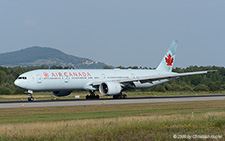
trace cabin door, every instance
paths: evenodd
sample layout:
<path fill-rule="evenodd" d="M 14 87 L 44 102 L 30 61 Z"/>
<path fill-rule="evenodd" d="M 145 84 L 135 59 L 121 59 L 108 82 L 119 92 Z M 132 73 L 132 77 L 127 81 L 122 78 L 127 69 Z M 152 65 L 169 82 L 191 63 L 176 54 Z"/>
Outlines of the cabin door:
<path fill-rule="evenodd" d="M 41 83 L 42 82 L 41 77 L 40 75 L 37 75 L 37 83 Z"/>

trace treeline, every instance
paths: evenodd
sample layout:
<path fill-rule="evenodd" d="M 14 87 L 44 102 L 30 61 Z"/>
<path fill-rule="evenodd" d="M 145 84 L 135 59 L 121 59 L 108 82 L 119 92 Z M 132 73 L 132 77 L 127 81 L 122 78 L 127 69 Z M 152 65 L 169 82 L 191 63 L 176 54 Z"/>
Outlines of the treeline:
<path fill-rule="evenodd" d="M 200 75 L 187 76 L 176 79 L 172 81 L 156 87 L 145 90 L 146 91 L 156 91 L 160 92 L 169 91 L 224 91 L 225 89 L 225 68 L 223 67 L 210 66 L 204 67 L 190 66 L 192 67 L 182 68 L 177 68 L 173 69 L 173 72 L 183 73 L 184 72 L 198 71 L 213 70 L 219 70 L 216 72 Z M 0 67 L 0 95 L 3 94 L 23 94 L 23 90 L 14 86 L 14 82 L 17 77 L 21 74 L 28 71 L 38 69 L 71 69 L 71 67 L 51 66 L 53 67 L 40 66 L 42 67 L 22 67 L 14 68 Z M 152 69 L 150 68 L 140 68 L 136 66 L 132 67 L 128 67 L 128 68 L 133 69 Z M 117 68 L 124 69 L 128 69 L 126 68 L 121 66 Z M 109 67 L 105 67 L 105 69 L 110 69 Z"/>

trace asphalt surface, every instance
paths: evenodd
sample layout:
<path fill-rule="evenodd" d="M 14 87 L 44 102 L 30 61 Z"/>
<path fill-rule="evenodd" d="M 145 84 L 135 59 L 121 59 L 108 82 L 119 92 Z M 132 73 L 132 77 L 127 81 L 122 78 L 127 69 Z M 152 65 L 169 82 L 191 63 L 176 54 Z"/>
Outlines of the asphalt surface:
<path fill-rule="evenodd" d="M 173 102 L 183 102 L 202 101 L 207 101 L 224 100 L 225 103 L 225 95 L 201 95 L 199 96 L 174 96 L 154 97 L 132 97 L 125 99 L 117 99 L 107 98 L 96 100 L 75 99 L 53 100 L 39 100 L 31 102 L 27 101 L 1 101 L 0 104 L 0 109 L 3 108 L 22 108 L 43 107 L 50 107 L 69 106 L 81 106 L 100 105 L 107 105 L 126 104 L 130 104 L 149 103 L 154 103 Z"/>

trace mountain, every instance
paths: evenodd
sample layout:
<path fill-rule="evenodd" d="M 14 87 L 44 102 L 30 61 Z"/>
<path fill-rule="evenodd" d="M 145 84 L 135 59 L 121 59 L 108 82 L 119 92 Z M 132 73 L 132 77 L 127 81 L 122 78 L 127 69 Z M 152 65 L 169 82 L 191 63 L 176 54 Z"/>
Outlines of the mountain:
<path fill-rule="evenodd" d="M 103 68 L 107 65 L 101 62 L 97 62 L 86 58 L 82 58 L 71 55 L 66 54 L 59 50 L 47 47 L 43 47 L 33 46 L 35 47 L 31 47 L 17 51 L 5 53 L 0 54 L 0 65 L 3 66 L 13 67 L 22 66 L 43 66 L 41 65 L 51 66 L 55 65 L 56 66 L 71 66 L 78 69 L 80 68 L 85 69 L 85 68 L 90 69 L 94 69 L 94 68 L 98 69 Z"/>

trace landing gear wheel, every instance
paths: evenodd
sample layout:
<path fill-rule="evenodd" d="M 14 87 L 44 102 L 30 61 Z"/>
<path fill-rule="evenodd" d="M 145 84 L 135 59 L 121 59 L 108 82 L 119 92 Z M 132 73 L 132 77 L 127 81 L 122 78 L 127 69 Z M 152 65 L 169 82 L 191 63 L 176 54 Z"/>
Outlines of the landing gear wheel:
<path fill-rule="evenodd" d="M 28 97 L 28 101 L 34 101 L 34 98 L 32 97 Z"/>
<path fill-rule="evenodd" d="M 86 95 L 86 99 L 89 100 L 90 99 L 90 95 Z"/>
<path fill-rule="evenodd" d="M 96 99 L 99 99 L 99 95 L 96 95 Z"/>
<path fill-rule="evenodd" d="M 92 95 L 90 95 L 90 99 L 94 99 L 95 97 Z"/>
<path fill-rule="evenodd" d="M 123 94 L 119 95 L 113 95 L 113 99 L 126 99 L 127 97 L 127 95 L 126 94 L 122 95 Z"/>
<path fill-rule="evenodd" d="M 26 91 L 24 92 L 27 93 L 29 97 L 28 96 L 28 101 L 34 101 L 34 98 L 32 96 L 33 91 L 31 90 Z"/>
<path fill-rule="evenodd" d="M 100 98 L 99 95 L 95 95 L 94 92 L 95 91 L 89 91 L 90 93 L 90 95 L 86 95 L 86 99 L 88 100 L 93 99 L 94 100 L 98 100 Z"/>

